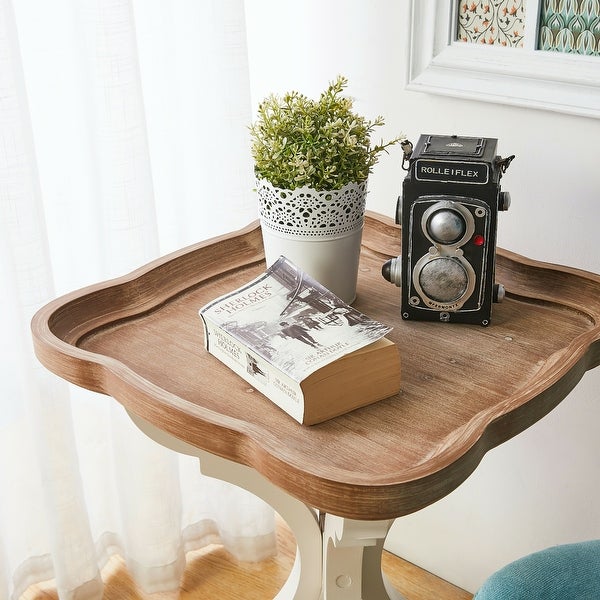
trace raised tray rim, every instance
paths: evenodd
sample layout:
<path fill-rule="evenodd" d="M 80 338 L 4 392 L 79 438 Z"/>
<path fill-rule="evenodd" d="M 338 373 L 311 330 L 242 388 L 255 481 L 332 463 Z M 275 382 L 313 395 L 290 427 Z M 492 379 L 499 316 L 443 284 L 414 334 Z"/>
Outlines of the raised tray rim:
<path fill-rule="evenodd" d="M 158 259 L 126 275 L 72 292 L 54 300 L 38 311 L 32 321 L 34 348 L 39 360 L 50 370 L 69 381 L 86 388 L 115 396 L 127 408 L 150 422 L 165 425 L 161 413 L 167 407 L 174 419 L 194 419 L 195 439 L 183 438 L 187 443 L 203 444 L 203 449 L 255 468 L 272 481 L 315 507 L 351 518 L 372 519 L 391 518 L 417 510 L 438 499 L 459 485 L 477 466 L 487 451 L 522 431 L 546 414 L 570 392 L 586 371 L 600 363 L 600 276 L 577 269 L 533 260 L 499 248 L 497 260 L 519 267 L 518 274 L 507 288 L 509 293 L 524 298 L 531 297 L 541 302 L 556 303 L 585 314 L 592 324 L 586 332 L 574 339 L 539 380 L 531 381 L 516 398 L 510 398 L 479 417 L 479 423 L 471 423 L 465 435 L 435 457 L 435 465 L 422 463 L 393 481 L 367 481 L 339 472 L 334 477 L 290 467 L 286 462 L 286 453 L 268 442 L 257 438 L 253 429 L 244 423 L 190 403 L 140 377 L 117 360 L 79 348 L 77 344 L 108 316 L 103 316 L 95 323 L 77 324 L 77 315 L 85 311 L 85 299 L 118 288 L 126 295 L 133 289 L 140 294 L 133 300 L 125 298 L 126 310 L 115 310 L 109 316 L 112 322 L 155 309 L 173 297 L 222 273 L 215 260 L 205 264 L 198 281 L 190 284 L 181 265 L 209 249 L 220 248 L 222 257 L 227 255 L 227 270 L 263 260 L 259 224 L 255 222 L 240 230 L 199 243 Z M 391 257 L 399 248 L 400 230 L 388 217 L 368 212 L 364 224 L 370 235 L 363 251 Z M 169 267 L 169 285 L 150 296 L 143 294 L 144 281 L 158 274 Z M 558 298 L 555 290 L 545 289 L 541 275 L 533 282 L 526 273 L 544 274 L 560 281 L 562 295 Z M 389 239 L 395 235 L 398 240 L 397 247 L 390 248 Z M 173 426 L 169 432 L 176 437 L 181 432 Z M 572 288 L 573 281 L 580 285 L 577 294 Z"/>

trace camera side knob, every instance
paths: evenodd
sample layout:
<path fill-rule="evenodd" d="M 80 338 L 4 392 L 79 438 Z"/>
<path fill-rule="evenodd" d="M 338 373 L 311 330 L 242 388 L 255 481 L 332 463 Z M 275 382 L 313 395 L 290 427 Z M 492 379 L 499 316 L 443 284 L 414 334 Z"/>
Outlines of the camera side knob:
<path fill-rule="evenodd" d="M 387 281 L 394 284 L 399 287 L 401 286 L 401 256 L 390 259 L 383 264 L 381 270 L 383 278 Z"/>
<path fill-rule="evenodd" d="M 511 204 L 511 197 L 509 191 L 501 191 L 499 195 L 498 206 L 498 211 L 507 211 Z"/>
<path fill-rule="evenodd" d="M 505 297 L 506 292 L 505 291 L 505 286 L 502 284 L 495 284 L 493 288 L 493 302 L 495 303 L 499 303 L 503 301 Z"/>

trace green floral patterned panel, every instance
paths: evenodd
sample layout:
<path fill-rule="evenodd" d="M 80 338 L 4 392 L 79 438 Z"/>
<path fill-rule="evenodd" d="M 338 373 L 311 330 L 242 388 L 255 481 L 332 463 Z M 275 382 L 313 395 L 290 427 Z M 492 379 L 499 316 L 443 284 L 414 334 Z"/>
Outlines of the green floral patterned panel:
<path fill-rule="evenodd" d="M 499 45 L 511 47 L 522 47 L 524 34 L 525 0 L 460 0 L 459 5 L 459 10 L 457 28 L 457 39 L 460 41 L 490 45 Z"/>
<path fill-rule="evenodd" d="M 543 50 L 598 56 L 600 55 L 600 0 L 542 0 L 541 7 L 538 49 Z"/>

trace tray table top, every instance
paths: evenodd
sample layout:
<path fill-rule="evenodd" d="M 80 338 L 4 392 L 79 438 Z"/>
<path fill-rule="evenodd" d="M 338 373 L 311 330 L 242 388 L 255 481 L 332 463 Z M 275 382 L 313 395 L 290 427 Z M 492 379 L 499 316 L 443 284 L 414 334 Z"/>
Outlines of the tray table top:
<path fill-rule="evenodd" d="M 487 451 L 521 432 L 553 409 L 579 381 L 585 371 L 600 363 L 600 276 L 571 268 L 541 263 L 498 249 L 495 279 L 506 286 L 506 300 L 494 306 L 490 327 L 401 320 L 399 290 L 381 277 L 382 262 L 400 252 L 400 228 L 387 218 L 367 212 L 355 308 L 395 328 L 389 336 L 399 347 L 402 363 L 402 389 L 398 395 L 314 426 L 303 427 L 205 351 L 199 308 L 216 297 L 240 286 L 265 270 L 260 227 L 255 223 L 240 231 L 189 247 L 153 262 L 124 277 L 85 288 L 51 302 L 38 312 L 31 323 L 36 353 L 42 363 L 53 372 L 77 385 L 113 396 L 129 410 L 176 437 L 219 456 L 251 466 L 281 488 L 315 508 L 354 519 L 373 520 L 393 518 L 419 510 L 451 492 L 471 474 Z"/>

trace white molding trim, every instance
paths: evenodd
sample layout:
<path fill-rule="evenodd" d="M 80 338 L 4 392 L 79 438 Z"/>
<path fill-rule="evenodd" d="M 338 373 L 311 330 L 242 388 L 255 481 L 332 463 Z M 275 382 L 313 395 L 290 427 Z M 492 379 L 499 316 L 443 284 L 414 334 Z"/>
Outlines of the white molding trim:
<path fill-rule="evenodd" d="M 520 49 L 478 45 L 454 41 L 454 23 L 458 4 L 457 0 L 411 0 L 411 14 L 407 89 L 416 91 L 553 111 L 600 119 L 600 57 L 575 55 L 534 50 L 531 39 Z"/>

